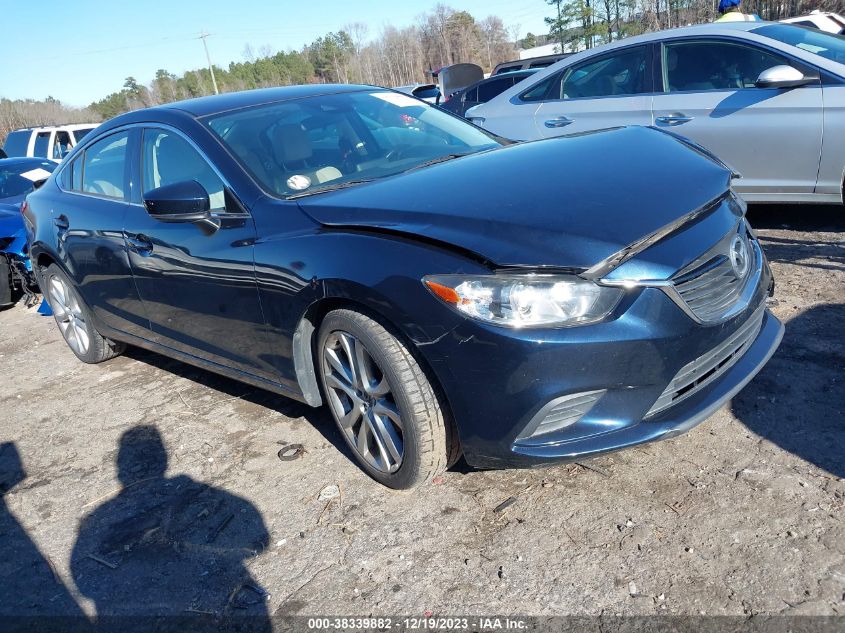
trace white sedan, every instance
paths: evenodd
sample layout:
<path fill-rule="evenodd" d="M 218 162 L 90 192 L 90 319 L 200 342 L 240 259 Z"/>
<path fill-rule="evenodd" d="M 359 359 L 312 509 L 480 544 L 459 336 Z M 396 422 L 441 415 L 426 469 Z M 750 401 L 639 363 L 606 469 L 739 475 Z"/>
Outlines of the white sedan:
<path fill-rule="evenodd" d="M 466 115 L 473 122 L 501 136 L 516 140 L 533 140 L 623 125 L 650 125 L 690 138 L 722 159 L 744 176 L 734 186 L 749 202 L 842 202 L 845 183 L 845 38 L 802 27 L 776 23 L 746 22 L 710 24 L 674 29 L 632 37 L 570 56 L 520 83 L 485 104 L 469 109 Z"/>

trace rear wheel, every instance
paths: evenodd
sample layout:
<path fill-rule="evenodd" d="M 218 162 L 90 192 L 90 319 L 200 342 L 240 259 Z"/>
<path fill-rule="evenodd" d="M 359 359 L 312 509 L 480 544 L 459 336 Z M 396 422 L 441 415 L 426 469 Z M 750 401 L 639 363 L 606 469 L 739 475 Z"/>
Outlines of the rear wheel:
<path fill-rule="evenodd" d="M 92 364 L 101 362 L 120 354 L 125 348 L 124 344 L 103 337 L 94 326 L 91 313 L 82 300 L 73 284 L 57 265 L 51 264 L 44 272 L 42 277 L 44 285 L 43 292 L 48 296 L 48 300 L 58 326 L 68 346 L 81 361 Z"/>
<path fill-rule="evenodd" d="M 346 442 L 354 453 L 360 465 L 371 477 L 391 488 L 408 489 L 425 483 L 444 471 L 457 457 L 458 450 L 457 439 L 450 424 L 445 418 L 438 396 L 422 369 L 403 343 L 374 320 L 358 312 L 342 309 L 328 313 L 320 328 L 317 353 L 320 376 L 329 407 Z"/>

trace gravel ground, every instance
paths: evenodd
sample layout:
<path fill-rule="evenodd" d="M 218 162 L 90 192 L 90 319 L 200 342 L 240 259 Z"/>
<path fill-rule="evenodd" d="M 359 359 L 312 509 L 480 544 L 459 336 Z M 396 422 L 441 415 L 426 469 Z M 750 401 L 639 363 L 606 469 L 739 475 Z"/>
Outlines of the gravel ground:
<path fill-rule="evenodd" d="M 397 614 L 714 614 L 845 614 L 845 346 L 845 212 L 842 208 L 766 207 L 751 211 L 778 281 L 772 311 L 787 324 L 783 345 L 757 378 L 727 406 L 686 436 L 578 464 L 531 470 L 475 471 L 461 464 L 430 486 L 411 493 L 392 492 L 372 482 L 350 460 L 328 414 L 138 349 L 96 367 L 77 362 L 53 322 L 20 305 L 0 313 L 0 440 L 7 471 L 15 448 L 24 466 L 0 503 L 0 614 L 65 613 L 114 613 Z M 282 462 L 276 453 L 292 443 L 304 447 L 300 458 Z M 513 496 L 515 503 L 497 513 L 496 508 Z"/>

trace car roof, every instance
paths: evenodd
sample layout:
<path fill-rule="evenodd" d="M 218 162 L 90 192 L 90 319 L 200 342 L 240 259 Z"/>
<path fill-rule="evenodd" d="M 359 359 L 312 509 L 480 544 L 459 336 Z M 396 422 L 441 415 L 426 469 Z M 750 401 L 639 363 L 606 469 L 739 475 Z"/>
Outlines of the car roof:
<path fill-rule="evenodd" d="M 365 85 L 343 84 L 309 84 L 305 85 L 290 86 L 243 91 L 196 98 L 162 105 L 149 110 L 164 109 L 172 109 L 184 111 L 196 117 L 201 117 L 252 106 L 309 97 L 354 92 L 365 90 L 386 90 L 383 88 Z"/>

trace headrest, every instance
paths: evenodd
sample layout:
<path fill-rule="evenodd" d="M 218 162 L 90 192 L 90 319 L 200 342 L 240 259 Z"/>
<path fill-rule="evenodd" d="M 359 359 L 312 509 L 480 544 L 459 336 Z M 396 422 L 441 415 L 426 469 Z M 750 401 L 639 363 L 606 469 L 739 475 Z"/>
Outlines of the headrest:
<path fill-rule="evenodd" d="M 274 133 L 273 144 L 273 149 L 277 162 L 286 163 L 306 160 L 312 157 L 313 152 L 311 144 L 306 131 L 298 124 L 278 126 Z"/>

